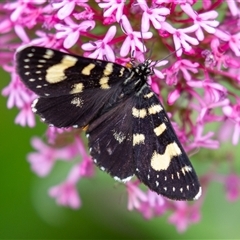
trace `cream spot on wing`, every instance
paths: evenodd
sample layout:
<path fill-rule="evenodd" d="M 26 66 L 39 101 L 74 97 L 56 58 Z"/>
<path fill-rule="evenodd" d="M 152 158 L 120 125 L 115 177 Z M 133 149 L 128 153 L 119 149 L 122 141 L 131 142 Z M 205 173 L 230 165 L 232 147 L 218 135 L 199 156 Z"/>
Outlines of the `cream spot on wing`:
<path fill-rule="evenodd" d="M 161 112 L 163 110 L 162 106 L 158 104 L 159 105 L 152 105 L 152 106 L 148 108 L 148 111 L 149 115 L 155 114 Z"/>
<path fill-rule="evenodd" d="M 79 93 L 83 91 L 84 87 L 83 83 L 77 83 L 72 86 L 72 91 L 71 89 L 70 94 L 72 94 Z"/>
<path fill-rule="evenodd" d="M 141 144 L 144 144 L 145 138 L 144 134 L 133 134 L 133 146 Z"/>
<path fill-rule="evenodd" d="M 186 173 L 187 172 L 191 172 L 192 170 L 193 169 L 189 166 L 185 166 L 181 168 L 181 170 L 184 176 Z"/>
<path fill-rule="evenodd" d="M 54 55 L 54 51 L 50 50 L 52 49 L 47 49 L 45 53 L 45 55 L 43 55 L 43 58 L 48 59 L 52 58 Z"/>
<path fill-rule="evenodd" d="M 109 77 L 105 76 L 101 78 L 99 82 L 101 88 L 104 89 L 108 89 L 111 87 L 108 85 Z"/>
<path fill-rule="evenodd" d="M 152 97 L 154 94 L 153 92 L 149 92 L 149 93 L 144 95 L 144 98 L 148 99 Z"/>
<path fill-rule="evenodd" d="M 118 141 L 120 143 L 121 143 L 126 139 L 126 135 L 122 132 L 116 132 L 114 129 L 113 132 L 113 136 L 117 142 Z"/>
<path fill-rule="evenodd" d="M 44 59 L 41 59 L 40 58 L 39 63 L 45 63 L 48 62 Z"/>
<path fill-rule="evenodd" d="M 200 186 L 199 191 L 193 199 L 196 200 L 201 196 L 202 192 L 202 188 Z"/>
<path fill-rule="evenodd" d="M 169 167 L 171 160 L 174 156 L 178 156 L 182 154 L 181 150 L 178 146 L 177 143 L 173 142 L 173 143 L 168 144 L 166 148 L 164 153 L 162 154 L 160 154 L 155 151 L 154 152 L 151 159 L 151 166 L 154 170 L 158 171 L 162 170 L 166 170 Z"/>
<path fill-rule="evenodd" d="M 157 136 L 159 136 L 165 131 L 167 127 L 166 127 L 165 123 L 163 123 L 158 126 L 159 127 L 154 128 L 154 131 Z"/>
<path fill-rule="evenodd" d="M 83 101 L 84 102 L 80 97 L 74 97 L 71 102 L 71 104 L 76 105 L 76 107 L 80 107 L 80 109 L 83 105 Z"/>
<path fill-rule="evenodd" d="M 91 74 L 91 70 L 95 67 L 95 64 L 91 63 L 90 64 L 83 68 L 81 72 L 84 76 L 85 75 L 89 76 Z"/>
<path fill-rule="evenodd" d="M 123 68 L 121 68 L 120 72 L 119 77 L 122 77 L 125 69 Z"/>
<path fill-rule="evenodd" d="M 32 110 L 34 113 L 38 111 L 37 110 L 35 107 L 39 99 L 38 98 L 34 100 L 31 105 Z"/>
<path fill-rule="evenodd" d="M 134 107 L 132 109 L 132 115 L 137 118 L 143 118 L 147 116 L 147 112 L 146 109 L 142 108 L 144 109 L 138 109 Z"/>
<path fill-rule="evenodd" d="M 120 177 L 115 176 L 114 179 L 117 181 L 125 183 L 129 181 L 130 181 L 133 176 L 134 175 L 127 177 L 123 179 L 118 178 Z"/>
<path fill-rule="evenodd" d="M 109 76 L 113 71 L 113 63 L 108 63 L 105 67 L 104 71 L 103 72 L 104 76 Z"/>
<path fill-rule="evenodd" d="M 75 57 L 67 55 L 66 55 L 62 58 L 61 62 L 50 67 L 46 70 L 46 81 L 52 84 L 60 82 L 66 79 L 66 76 L 64 72 L 67 69 L 74 66 L 76 63 L 78 59 Z"/>

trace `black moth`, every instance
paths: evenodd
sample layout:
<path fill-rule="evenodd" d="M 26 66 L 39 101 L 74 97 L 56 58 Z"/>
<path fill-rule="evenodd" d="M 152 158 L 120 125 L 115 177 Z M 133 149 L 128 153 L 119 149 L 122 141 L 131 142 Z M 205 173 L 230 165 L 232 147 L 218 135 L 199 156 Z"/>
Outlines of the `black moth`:
<path fill-rule="evenodd" d="M 32 111 L 40 115 L 42 121 L 60 128 L 67 127 L 82 128 L 88 126 L 87 131 L 90 153 L 96 165 L 107 172 L 116 180 L 127 182 L 135 175 L 152 190 L 168 198 L 176 200 L 189 200 L 198 199 L 201 194 L 201 188 L 195 171 L 177 137 L 166 113 L 156 94 L 152 91 L 147 83 L 148 76 L 152 74 L 151 61 L 147 60 L 137 66 L 125 67 L 115 63 L 77 56 L 42 47 L 31 46 L 19 50 L 16 55 L 17 71 L 24 84 L 39 96 L 32 104 Z"/>

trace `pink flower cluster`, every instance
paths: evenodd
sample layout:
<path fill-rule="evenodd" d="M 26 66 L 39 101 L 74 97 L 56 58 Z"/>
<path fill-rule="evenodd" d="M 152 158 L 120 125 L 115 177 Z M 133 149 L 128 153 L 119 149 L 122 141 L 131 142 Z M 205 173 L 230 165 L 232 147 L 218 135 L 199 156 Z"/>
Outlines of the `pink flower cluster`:
<path fill-rule="evenodd" d="M 178 0 L 88 0 L 18 0 L 0 4 L 0 64 L 4 70 L 10 74 L 11 78 L 9 85 L 2 90 L 2 95 L 8 97 L 7 108 L 17 107 L 19 111 L 14 123 L 24 126 L 34 127 L 36 123 L 30 105 L 36 96 L 21 83 L 15 69 L 14 56 L 15 50 L 20 46 L 28 44 L 48 47 L 83 55 L 90 58 L 105 59 L 125 65 L 133 57 L 141 63 L 147 55 L 156 60 L 162 59 L 173 52 L 168 61 L 159 62 L 155 67 L 153 76 L 148 80 L 155 92 L 160 93 L 160 99 L 167 109 L 171 105 L 171 119 L 182 119 L 173 123 L 179 138 L 187 152 L 193 152 L 201 148 L 218 149 L 224 140 L 230 140 L 233 145 L 239 145 L 240 139 L 240 9 L 240 1 L 226 1 L 218 0 L 214 1 Z M 31 140 L 36 152 L 28 154 L 28 160 L 33 171 L 38 175 L 43 177 L 50 174 L 57 160 L 70 161 L 78 159 L 63 182 L 49 190 L 50 196 L 56 199 L 57 203 L 75 208 L 81 207 L 81 200 L 76 185 L 82 178 L 94 176 L 93 163 L 80 136 L 80 130 L 48 128 L 47 132 L 48 140 L 45 144 L 38 136 Z M 225 155 L 221 160 L 228 163 L 229 169 L 225 175 L 213 171 L 205 173 L 199 178 L 202 183 L 203 193 L 201 199 L 192 204 L 185 202 L 171 202 L 150 191 L 144 192 L 139 187 L 139 180 L 126 183 L 126 190 L 128 194 L 128 210 L 138 210 L 147 219 L 170 212 L 169 222 L 176 225 L 178 231 L 183 231 L 192 223 L 198 222 L 201 217 L 200 211 L 206 192 L 206 188 L 211 181 L 216 181 L 222 183 L 226 190 L 226 196 L 229 201 L 240 200 L 240 177 L 233 167 L 234 161 Z M 212 123 L 219 128 L 214 132 L 209 130 Z M 209 163 L 215 165 L 214 159 L 210 159 Z M 66 134 L 71 136 L 71 141 L 67 140 Z M 161 66 L 161 71 L 156 68 Z M 64 144 L 59 143 L 64 139 Z"/>

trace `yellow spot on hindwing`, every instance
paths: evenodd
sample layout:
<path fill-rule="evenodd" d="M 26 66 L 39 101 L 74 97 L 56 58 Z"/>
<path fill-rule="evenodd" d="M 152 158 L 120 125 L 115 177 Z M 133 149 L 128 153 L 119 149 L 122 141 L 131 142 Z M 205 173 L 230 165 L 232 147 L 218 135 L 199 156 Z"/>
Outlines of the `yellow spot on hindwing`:
<path fill-rule="evenodd" d="M 165 131 L 167 127 L 166 127 L 165 123 L 163 123 L 158 126 L 159 127 L 154 128 L 154 131 L 157 136 L 159 136 Z"/>
<path fill-rule="evenodd" d="M 81 72 L 81 74 L 89 76 L 91 74 L 91 70 L 95 67 L 95 64 L 91 63 L 90 64 L 83 68 Z"/>
<path fill-rule="evenodd" d="M 142 108 L 144 109 L 138 109 L 134 107 L 132 109 L 132 115 L 137 118 L 143 118 L 147 116 L 147 112 L 146 109 Z"/>
<path fill-rule="evenodd" d="M 162 106 L 158 104 L 159 105 L 152 105 L 152 106 L 148 108 L 148 111 L 149 115 L 155 114 L 161 112 L 163 110 Z"/>
<path fill-rule="evenodd" d="M 144 95 L 144 98 L 148 98 L 147 99 L 151 98 L 154 94 L 153 92 L 149 92 L 148 94 Z"/>
<path fill-rule="evenodd" d="M 133 146 L 141 144 L 144 144 L 145 138 L 144 134 L 133 134 Z"/>
<path fill-rule="evenodd" d="M 78 84 L 74 84 L 72 87 L 72 91 L 71 89 L 70 94 L 73 94 L 82 92 L 84 87 L 83 83 L 76 83 Z"/>
<path fill-rule="evenodd" d="M 75 65 L 77 61 L 77 58 L 73 57 L 74 56 L 65 55 L 60 63 L 54 65 L 50 67 L 46 70 L 46 81 L 52 84 L 60 82 L 66 79 L 66 76 L 64 72 L 67 69 Z"/>
<path fill-rule="evenodd" d="M 171 161 L 174 156 L 178 156 L 182 154 L 181 150 L 178 146 L 176 142 L 175 142 L 168 144 L 166 148 L 164 153 L 162 154 L 160 154 L 155 151 L 154 152 L 151 159 L 151 166 L 155 171 L 166 170 L 169 166 Z"/>

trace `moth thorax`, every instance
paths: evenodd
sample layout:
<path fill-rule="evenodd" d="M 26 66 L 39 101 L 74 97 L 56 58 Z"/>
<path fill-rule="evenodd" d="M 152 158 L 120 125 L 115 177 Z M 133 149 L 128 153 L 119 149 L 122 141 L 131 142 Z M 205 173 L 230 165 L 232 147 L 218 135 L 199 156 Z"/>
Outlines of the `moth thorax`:
<path fill-rule="evenodd" d="M 146 61 L 138 65 L 135 70 L 136 74 L 138 74 L 140 76 L 144 76 L 146 77 L 152 74 L 152 70 L 150 66 L 151 62 L 150 60 L 146 60 Z"/>

